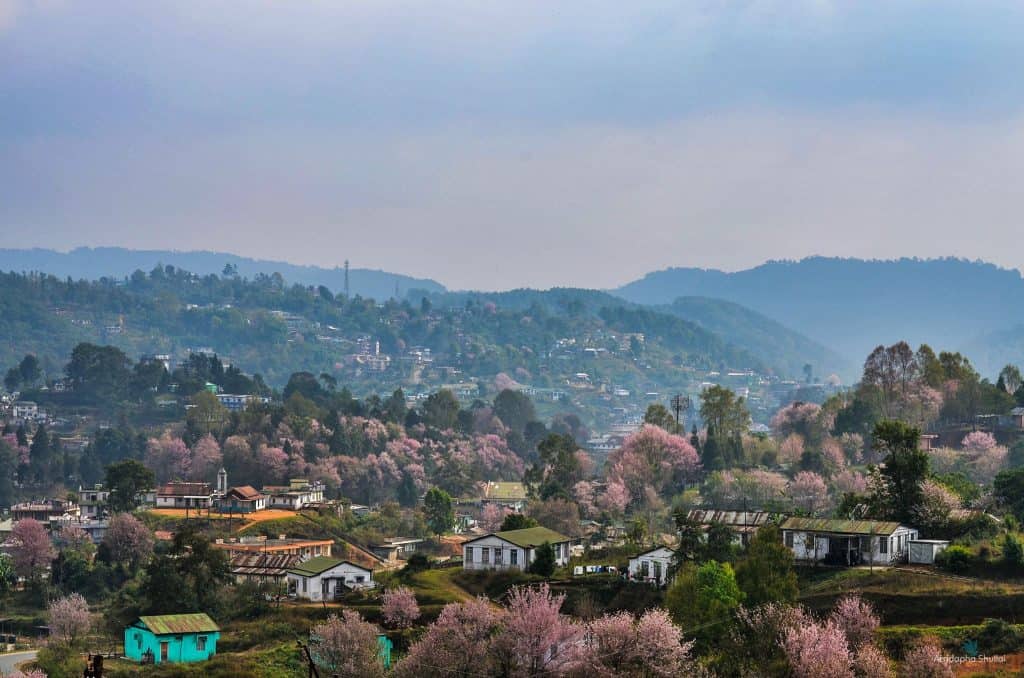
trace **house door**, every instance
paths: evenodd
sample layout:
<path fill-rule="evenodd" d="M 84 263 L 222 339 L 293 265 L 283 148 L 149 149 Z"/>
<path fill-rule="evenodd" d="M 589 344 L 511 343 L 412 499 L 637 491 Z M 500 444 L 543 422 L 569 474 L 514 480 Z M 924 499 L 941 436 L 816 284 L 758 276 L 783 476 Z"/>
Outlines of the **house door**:
<path fill-rule="evenodd" d="M 169 658 L 169 642 L 163 640 L 160 644 L 160 662 L 167 662 Z"/>
<path fill-rule="evenodd" d="M 660 561 L 654 561 L 654 578 L 658 584 L 662 584 L 662 565 Z"/>
<path fill-rule="evenodd" d="M 326 600 L 329 596 L 330 585 L 330 580 L 325 579 L 321 581 L 321 595 L 322 599 Z"/>

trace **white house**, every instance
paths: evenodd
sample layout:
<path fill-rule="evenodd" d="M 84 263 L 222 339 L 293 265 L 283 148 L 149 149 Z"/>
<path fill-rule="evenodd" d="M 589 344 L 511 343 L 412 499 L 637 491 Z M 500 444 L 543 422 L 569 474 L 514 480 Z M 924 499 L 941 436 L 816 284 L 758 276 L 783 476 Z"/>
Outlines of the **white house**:
<path fill-rule="evenodd" d="M 537 547 L 549 542 L 554 549 L 557 566 L 564 566 L 569 562 L 572 539 L 542 526 L 523 529 L 492 533 L 463 543 L 463 567 L 467 570 L 493 570 L 516 569 L 524 570 L 534 561 Z"/>
<path fill-rule="evenodd" d="M 792 550 L 797 560 L 814 561 L 837 565 L 888 564 L 907 561 L 910 540 L 917 540 L 919 530 L 893 522 L 861 520 L 823 519 L 794 517 L 786 520 L 781 526 L 785 545 Z"/>
<path fill-rule="evenodd" d="M 11 408 L 11 418 L 17 421 L 27 421 L 34 420 L 39 416 L 39 411 L 37 403 L 30 401 L 16 401 Z"/>
<path fill-rule="evenodd" d="M 668 574 L 675 552 L 667 547 L 661 546 L 640 554 L 629 559 L 628 570 L 630 579 L 636 581 L 650 582 L 659 585 L 663 585 L 667 583 Z"/>
<path fill-rule="evenodd" d="M 372 571 L 348 561 L 324 556 L 318 556 L 305 561 L 287 571 L 287 580 L 289 593 L 299 598 L 315 601 L 330 600 L 347 589 L 371 589 L 376 585 L 372 577 Z"/>
<path fill-rule="evenodd" d="M 212 506 L 213 494 L 209 485 L 201 482 L 170 482 L 160 487 L 156 494 L 156 508 L 208 509 Z"/>
<path fill-rule="evenodd" d="M 317 481 L 311 482 L 304 479 L 291 479 L 288 486 L 263 486 L 262 493 L 268 496 L 268 508 L 277 508 L 297 511 L 308 505 L 324 502 L 324 483 Z"/>

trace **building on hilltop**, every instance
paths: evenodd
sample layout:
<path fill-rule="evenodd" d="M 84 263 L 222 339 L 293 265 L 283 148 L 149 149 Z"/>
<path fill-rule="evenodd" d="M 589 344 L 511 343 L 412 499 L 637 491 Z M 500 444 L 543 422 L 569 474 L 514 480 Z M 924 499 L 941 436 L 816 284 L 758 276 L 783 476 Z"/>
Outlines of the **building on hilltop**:
<path fill-rule="evenodd" d="M 217 497 L 214 501 L 215 508 L 222 513 L 238 513 L 247 514 L 263 510 L 267 508 L 268 497 L 250 486 L 231 487 L 221 496 Z"/>
<path fill-rule="evenodd" d="M 542 526 L 522 529 L 493 533 L 467 541 L 463 545 L 463 569 L 468 570 L 505 570 L 510 569 L 527 570 L 536 557 L 536 549 L 547 542 L 554 548 L 556 564 L 562 567 L 569 562 L 572 539 Z"/>
<path fill-rule="evenodd" d="M 196 482 L 171 482 L 162 486 L 157 490 L 156 499 L 156 508 L 195 509 L 208 509 L 212 506 L 214 495 L 208 483 Z"/>
<path fill-rule="evenodd" d="M 347 590 L 358 589 L 373 589 L 376 585 L 372 577 L 372 570 L 355 564 L 349 561 L 320 556 L 303 562 L 287 571 L 288 593 L 298 598 L 314 601 L 323 601 L 332 600 Z"/>
<path fill-rule="evenodd" d="M 907 561 L 909 549 L 909 542 L 918 538 L 918 530 L 895 522 L 867 520 L 823 519 L 798 517 L 793 517 L 786 520 L 781 526 L 785 545 L 792 550 L 796 559 L 842 566 L 852 566 L 866 564 L 887 565 Z"/>

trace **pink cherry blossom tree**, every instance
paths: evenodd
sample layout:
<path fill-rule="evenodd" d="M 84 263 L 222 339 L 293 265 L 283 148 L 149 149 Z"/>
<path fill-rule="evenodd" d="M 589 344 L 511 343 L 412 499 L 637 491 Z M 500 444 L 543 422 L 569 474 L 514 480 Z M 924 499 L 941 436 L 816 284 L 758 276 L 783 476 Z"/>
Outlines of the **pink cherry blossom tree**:
<path fill-rule="evenodd" d="M 922 640 L 914 647 L 906 652 L 904 656 L 903 668 L 906 675 L 916 678 L 953 678 L 955 674 L 950 663 L 942 661 L 943 652 L 937 640 L 929 637 Z"/>
<path fill-rule="evenodd" d="M 276 484 L 284 482 L 288 463 L 288 456 L 281 447 L 264 445 L 260 445 L 258 449 L 257 458 L 260 470 L 260 476 L 263 484 L 268 485 Z"/>
<path fill-rule="evenodd" d="M 887 656 L 877 647 L 871 644 L 866 644 L 854 651 L 853 662 L 854 670 L 858 678 L 891 678 L 893 674 L 891 664 Z"/>
<path fill-rule="evenodd" d="M 935 529 L 946 526 L 949 522 L 951 512 L 960 507 L 960 500 L 952 491 L 934 480 L 928 479 L 921 484 L 921 500 L 911 511 L 914 520 L 922 527 Z"/>
<path fill-rule="evenodd" d="M 405 658 L 396 665 L 394 674 L 400 678 L 419 678 L 449 676 L 467 678 L 480 675 L 490 675 L 494 667 L 492 644 L 500 632 L 505 613 L 485 598 L 478 598 L 462 603 L 450 603 L 443 608 L 438 618 L 427 630 L 420 640 L 413 644 Z"/>
<path fill-rule="evenodd" d="M 794 678 L 853 678 L 851 655 L 843 629 L 829 619 L 823 623 L 810 622 L 787 630 L 783 639 L 783 647 L 793 673 Z"/>
<path fill-rule="evenodd" d="M 407 587 L 399 587 L 385 592 L 382 597 L 382 612 L 385 622 L 394 628 L 409 628 L 420 616 L 420 610 L 415 596 L 412 590 Z"/>
<path fill-rule="evenodd" d="M 119 513 L 112 517 L 103 538 L 103 543 L 109 555 L 111 563 L 124 565 L 133 570 L 146 561 L 153 552 L 154 540 L 152 532 L 139 520 L 133 515 L 126 513 Z"/>
<path fill-rule="evenodd" d="M 821 408 L 818 404 L 796 401 L 779 410 L 772 419 L 771 426 L 777 435 L 783 438 L 796 433 L 805 439 L 817 439 L 821 434 L 821 425 L 819 421 L 821 413 Z"/>
<path fill-rule="evenodd" d="M 46 674 L 43 670 L 36 668 L 38 669 L 29 669 L 26 671 L 16 669 L 11 674 L 7 674 L 6 678 L 47 678 Z"/>
<path fill-rule="evenodd" d="M 509 513 L 508 509 L 493 503 L 487 503 L 483 509 L 480 520 L 481 527 L 488 532 L 494 532 L 499 529 L 505 517 Z"/>
<path fill-rule="evenodd" d="M 597 503 L 600 508 L 615 516 L 619 516 L 623 515 L 630 501 L 630 491 L 621 479 L 611 478 L 607 483 L 604 493 L 597 499 Z"/>
<path fill-rule="evenodd" d="M 144 462 L 154 473 L 158 483 L 188 478 L 191 461 L 190 452 L 182 439 L 171 435 L 166 430 L 160 438 L 150 438 L 147 444 Z"/>
<path fill-rule="evenodd" d="M 856 648 L 873 641 L 875 632 L 880 624 L 880 620 L 872 605 L 856 594 L 845 596 L 838 601 L 829 619 L 844 632 L 849 648 Z"/>
<path fill-rule="evenodd" d="M 691 657 L 694 641 L 685 641 L 679 628 L 673 624 L 668 612 L 662 608 L 651 608 L 641 616 L 636 625 L 636 646 L 637 662 L 641 671 L 641 675 L 662 678 L 685 675 L 694 676 L 698 673 L 697 668 Z"/>
<path fill-rule="evenodd" d="M 975 454 L 989 450 L 997 446 L 997 442 L 994 436 L 990 433 L 982 431 L 973 431 L 965 436 L 962 441 L 961 445 L 965 452 Z"/>
<path fill-rule="evenodd" d="M 378 678 L 384 675 L 384 667 L 379 657 L 378 632 L 376 628 L 362 619 L 358 612 L 347 609 L 342 611 L 341 616 L 332 614 L 323 622 L 314 626 L 310 632 L 309 648 L 315 663 L 331 673 L 352 678 Z"/>
<path fill-rule="evenodd" d="M 636 662 L 637 652 L 637 641 L 634 617 L 626 612 L 618 612 L 600 617 L 589 624 L 585 632 L 586 644 L 585 660 L 587 664 L 587 672 L 601 676 L 608 675 L 621 675 L 632 669 Z"/>
<path fill-rule="evenodd" d="M 867 489 L 867 482 L 865 476 L 861 473 L 849 469 L 845 469 L 834 477 L 832 481 L 835 489 L 840 495 L 849 493 L 858 494 L 863 494 Z"/>
<path fill-rule="evenodd" d="M 642 502 L 645 488 L 652 487 L 660 495 L 675 493 L 687 482 L 693 479 L 700 468 L 699 455 L 685 437 L 671 434 L 658 426 L 646 424 L 640 430 L 627 437 L 620 448 L 612 452 L 608 461 L 609 469 L 608 480 L 620 482 L 629 490 L 631 501 Z"/>
<path fill-rule="evenodd" d="M 506 620 L 503 630 L 495 640 L 494 655 L 499 666 L 504 668 L 506 673 L 529 676 L 555 674 L 569 667 L 577 660 L 582 629 L 559 611 L 566 596 L 552 594 L 546 582 L 536 587 L 524 586 L 514 587 L 508 595 Z"/>
<path fill-rule="evenodd" d="M 42 524 L 32 518 L 25 518 L 14 525 L 10 539 L 12 543 L 12 556 L 16 573 L 25 578 L 34 581 L 38 579 L 56 556 L 50 537 Z"/>
<path fill-rule="evenodd" d="M 823 478 L 818 474 L 811 471 L 802 471 L 795 476 L 788 486 L 787 493 L 791 501 L 800 509 L 812 514 L 824 508 L 828 499 L 828 488 Z"/>
<path fill-rule="evenodd" d="M 780 463 L 792 465 L 799 463 L 804 452 L 805 448 L 804 438 L 798 434 L 794 433 L 787 436 L 782 442 L 779 447 L 778 459 Z"/>
<path fill-rule="evenodd" d="M 223 457 L 220 446 L 215 438 L 211 434 L 206 434 L 193 445 L 189 476 L 190 480 L 202 482 L 210 482 L 223 465 Z"/>
<path fill-rule="evenodd" d="M 87 602 L 83 596 L 77 593 L 73 593 L 67 596 L 57 599 L 50 603 L 48 609 L 48 618 L 51 634 L 70 646 L 78 639 L 88 633 L 91 627 L 91 619 Z"/>

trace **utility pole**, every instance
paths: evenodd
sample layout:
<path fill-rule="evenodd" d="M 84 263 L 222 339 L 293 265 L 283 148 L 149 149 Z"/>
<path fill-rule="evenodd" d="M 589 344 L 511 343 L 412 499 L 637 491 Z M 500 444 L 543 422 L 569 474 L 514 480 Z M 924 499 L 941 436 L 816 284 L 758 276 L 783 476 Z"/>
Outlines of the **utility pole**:
<path fill-rule="evenodd" d="M 676 423 L 676 433 L 679 434 L 682 429 L 680 427 L 680 420 L 681 412 L 690 410 L 691 400 L 689 396 L 678 394 L 671 398 L 671 407 L 675 413 Z"/>
<path fill-rule="evenodd" d="M 344 263 L 344 293 L 347 301 L 350 297 L 349 268 L 349 261 L 347 258 Z"/>

